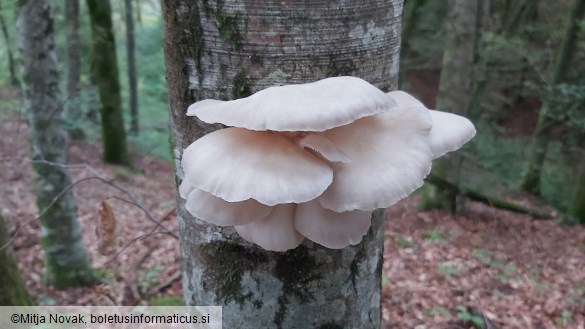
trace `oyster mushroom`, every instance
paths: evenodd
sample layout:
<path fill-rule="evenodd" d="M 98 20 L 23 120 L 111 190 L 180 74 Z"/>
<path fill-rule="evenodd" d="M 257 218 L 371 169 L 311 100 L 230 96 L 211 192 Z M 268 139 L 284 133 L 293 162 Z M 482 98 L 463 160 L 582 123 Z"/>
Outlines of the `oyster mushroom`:
<path fill-rule="evenodd" d="M 297 247 L 305 237 L 328 248 L 341 248 L 359 243 L 370 227 L 371 214 L 374 209 L 389 207 L 421 186 L 426 175 L 430 172 L 432 159 L 463 146 L 476 132 L 469 120 L 453 114 L 429 110 L 413 97 L 403 92 L 385 93 L 361 79 L 353 77 L 335 77 L 311 83 L 268 88 L 248 97 L 232 101 L 204 100 L 190 106 L 187 114 L 196 116 L 206 123 L 220 123 L 232 127 L 215 131 L 197 140 L 184 150 L 182 161 L 185 177 L 179 188 L 181 197 L 186 199 L 186 208 L 192 215 L 210 223 L 223 226 L 234 226 L 240 236 L 268 250 L 283 251 Z"/>

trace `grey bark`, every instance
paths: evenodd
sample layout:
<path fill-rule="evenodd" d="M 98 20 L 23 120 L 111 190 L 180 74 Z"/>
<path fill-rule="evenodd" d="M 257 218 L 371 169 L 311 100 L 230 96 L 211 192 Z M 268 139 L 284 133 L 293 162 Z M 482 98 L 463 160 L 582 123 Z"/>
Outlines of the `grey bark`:
<path fill-rule="evenodd" d="M 34 187 L 36 194 L 39 213 L 48 208 L 40 220 L 42 244 L 45 252 L 45 273 L 47 281 L 60 288 L 92 282 L 92 276 L 87 257 L 81 242 L 81 234 L 77 221 L 75 200 L 71 190 L 67 190 L 56 202 L 52 204 L 57 195 L 70 185 L 69 173 L 63 165 L 67 163 L 67 141 L 62 118 L 62 100 L 60 92 L 50 2 L 46 0 L 20 0 L 17 4 L 17 28 L 22 60 L 23 87 L 25 108 L 28 115 L 32 160 L 45 160 L 62 165 L 56 166 L 38 162 L 32 164 L 35 175 Z"/>
<path fill-rule="evenodd" d="M 130 105 L 130 115 L 131 119 L 130 126 L 130 132 L 136 136 L 139 132 L 138 104 L 137 85 L 136 63 L 135 58 L 135 35 L 134 28 L 133 7 L 132 0 L 125 0 L 125 12 L 126 34 L 127 62 L 127 69 L 129 85 Z"/>
<path fill-rule="evenodd" d="M 228 99 L 242 97 L 273 85 L 309 82 L 330 76 L 349 75 L 361 77 L 384 90 L 395 90 L 397 82 L 402 1 L 370 0 L 357 2 L 341 0 L 294 2 L 247 0 L 239 2 L 170 0 L 162 2 L 164 20 L 166 73 L 168 83 L 170 115 L 177 184 L 183 179 L 180 163 L 183 149 L 196 139 L 218 128 L 185 116 L 187 107 L 193 102 L 207 98 Z M 245 242 L 230 228 L 211 226 L 189 215 L 184 208 L 184 201 L 178 198 L 178 208 L 183 266 L 183 286 L 186 303 L 193 305 L 222 305 L 224 328 L 380 328 L 381 317 L 380 298 L 383 239 L 382 210 L 375 213 L 371 230 L 359 245 L 337 250 L 330 250 L 308 242 L 286 253 L 269 252 Z"/>

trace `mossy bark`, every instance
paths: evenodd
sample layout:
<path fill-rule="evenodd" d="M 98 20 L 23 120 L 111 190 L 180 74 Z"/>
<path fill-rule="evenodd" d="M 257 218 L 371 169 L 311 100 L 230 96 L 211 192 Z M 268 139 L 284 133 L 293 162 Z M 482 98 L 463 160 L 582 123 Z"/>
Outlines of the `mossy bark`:
<path fill-rule="evenodd" d="M 103 160 L 108 163 L 130 165 L 122 108 L 118 66 L 117 62 L 115 37 L 113 32 L 112 15 L 110 0 L 86 0 L 90 16 L 92 35 L 92 49 L 93 55 L 92 68 L 95 74 L 101 106 L 100 110 L 101 118 L 103 153 Z"/>
<path fill-rule="evenodd" d="M 66 89 L 67 93 L 65 99 L 65 116 L 70 137 L 79 140 L 84 139 L 86 135 L 81 126 L 84 118 L 83 117 L 81 100 L 79 99 L 81 72 L 81 53 L 79 27 L 80 18 L 79 15 L 79 0 L 65 0 L 65 13 L 66 33 L 67 37 L 66 42 Z"/>
<path fill-rule="evenodd" d="M 471 103 L 473 72 L 478 35 L 477 31 L 478 25 L 479 4 L 478 0 L 449 0 L 449 12 L 446 22 L 445 31 L 445 41 L 438 93 L 436 101 L 438 109 L 466 116 Z M 440 188 L 440 190 L 426 195 L 424 202 L 429 207 L 442 208 L 451 212 L 456 212 L 456 194 L 453 190 Z M 435 163 L 433 171 L 436 175 L 447 177 L 452 181 L 458 182 L 461 159 L 460 155 L 454 154 L 445 157 Z M 435 187 L 426 186 L 427 189 Z"/>
<path fill-rule="evenodd" d="M 17 265 L 11 253 L 11 248 L 8 247 L 0 251 L 0 306 L 28 306 L 33 305 L 33 301 L 27 291 L 23 281 L 21 278 Z M 7 230 L 3 218 L 0 216 L 0 247 L 5 245 L 9 239 Z"/>
<path fill-rule="evenodd" d="M 138 135 L 139 131 L 138 101 L 137 76 L 135 54 L 135 40 L 133 7 L 132 0 L 124 0 L 125 4 L 126 41 L 128 76 L 128 82 L 130 98 L 130 105 L 129 103 L 131 123 L 130 124 L 130 130 L 131 134 Z"/>
<path fill-rule="evenodd" d="M 585 156 L 581 155 L 580 157 L 581 159 L 580 163 L 581 163 L 577 176 L 575 180 L 576 184 L 575 191 L 573 195 L 573 199 L 570 206 L 569 211 L 569 215 L 574 222 L 580 223 L 585 225 L 585 164 Z"/>
<path fill-rule="evenodd" d="M 542 169 L 545 161 L 548 144 L 550 137 L 550 131 L 554 123 L 548 116 L 550 104 L 547 98 L 552 98 L 552 95 L 546 95 L 543 104 L 540 109 L 536 128 L 533 134 L 523 175 L 521 186 L 525 191 L 530 192 L 536 195 L 540 195 L 540 182 Z M 576 50 L 580 24 L 585 15 L 585 0 L 577 0 L 571 13 L 570 22 L 565 33 L 562 46 L 556 58 L 555 66 L 550 85 L 553 86 L 564 82 L 569 71 L 570 66 Z"/>
<path fill-rule="evenodd" d="M 91 283 L 93 278 L 87 257 L 81 242 L 81 233 L 78 226 L 75 199 L 70 189 L 62 193 L 71 183 L 70 177 L 66 167 L 68 146 L 62 115 L 62 101 L 59 85 L 50 2 L 46 0 L 20 0 L 17 6 L 17 24 L 22 60 L 24 102 L 28 117 L 32 159 L 38 161 L 33 164 L 35 176 L 34 186 L 39 212 L 45 214 L 40 218 L 42 243 L 45 253 L 45 273 L 47 281 L 60 288 Z M 58 165 L 48 164 L 40 160 L 45 160 Z M 55 198 L 62 192 L 61 198 Z"/>
<path fill-rule="evenodd" d="M 245 1 L 171 0 L 163 2 L 166 71 L 169 93 L 169 104 L 177 183 L 184 179 L 180 164 L 183 149 L 196 139 L 218 128 L 185 115 L 188 106 L 196 101 L 209 98 L 226 99 L 242 97 L 274 85 L 302 83 L 340 75 L 358 76 L 386 91 L 395 89 L 397 82 L 402 1 L 370 0 L 356 2 L 343 0 L 316 1 L 299 3 L 293 2 L 249 0 Z M 383 242 L 382 211 L 375 212 L 372 228 L 361 244 L 338 250 L 330 250 L 309 242 L 285 253 L 269 252 L 243 241 L 232 228 L 221 228 L 207 224 L 189 215 L 184 208 L 184 200 L 178 199 L 178 208 L 183 266 L 183 286 L 186 303 L 193 305 L 222 305 L 224 327 L 236 328 L 380 328 L 380 294 Z"/>
<path fill-rule="evenodd" d="M 10 83 L 15 86 L 19 86 L 19 81 L 16 74 L 16 67 L 13 54 L 12 45 L 8 31 L 6 21 L 2 12 L 2 5 L 0 0 L 0 30 L 2 33 L 5 42 L 8 59 L 8 69 L 10 76 Z"/>

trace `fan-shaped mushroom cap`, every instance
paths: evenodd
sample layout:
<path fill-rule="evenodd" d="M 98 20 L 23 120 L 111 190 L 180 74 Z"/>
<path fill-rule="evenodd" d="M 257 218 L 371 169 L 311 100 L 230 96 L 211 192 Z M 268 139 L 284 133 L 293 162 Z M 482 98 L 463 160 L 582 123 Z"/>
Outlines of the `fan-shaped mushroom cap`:
<path fill-rule="evenodd" d="M 451 113 L 433 110 L 429 110 L 432 121 L 432 129 L 430 135 L 430 142 L 434 158 L 437 158 L 449 152 L 457 150 L 464 144 L 468 142 L 475 135 L 476 131 L 474 126 L 467 118 Z M 427 109 L 424 104 L 409 94 L 403 91 L 393 91 L 388 93 L 396 102 L 398 107 L 404 108 L 417 107 Z"/>
<path fill-rule="evenodd" d="M 367 232 L 371 224 L 371 211 L 358 211 L 360 210 L 339 213 L 323 208 L 317 200 L 313 200 L 306 203 L 299 204 L 295 213 L 295 226 L 297 230 L 307 238 L 312 241 L 328 248 L 335 249 L 340 249 L 350 245 L 354 245 L 359 243 Z"/>
<path fill-rule="evenodd" d="M 474 137 L 476 133 L 475 127 L 467 118 L 457 115 L 451 113 L 433 110 L 429 110 L 433 124 L 430 135 L 430 142 L 433 153 L 433 157 L 437 158 L 449 152 L 455 151 Z"/>
<path fill-rule="evenodd" d="M 193 189 L 186 199 L 185 207 L 190 214 L 204 221 L 220 226 L 246 225 L 266 217 L 272 211 L 272 207 L 262 204 L 257 201 L 252 199 L 236 202 L 228 202 L 211 194 L 198 189 Z"/>
<path fill-rule="evenodd" d="M 293 204 L 281 204 L 276 206 L 268 216 L 260 220 L 244 226 L 235 226 L 235 229 L 241 237 L 248 241 L 256 244 L 267 250 L 274 251 L 284 251 L 295 248 L 305 239 L 294 227 L 294 219 L 295 209 L 297 205 Z"/>
<path fill-rule="evenodd" d="M 290 140 L 276 133 L 251 131 L 239 128 L 226 128 L 205 135 L 187 147 L 183 154 L 182 164 L 186 179 L 195 187 L 230 202 L 238 202 L 252 198 L 266 205 L 273 205 L 287 203 L 302 203 L 316 198 L 332 183 L 333 171 L 327 164 L 296 145 Z"/>
<path fill-rule="evenodd" d="M 311 83 L 271 87 L 260 91 L 248 97 L 230 101 L 206 100 L 195 103 L 188 108 L 187 115 L 194 115 L 206 123 L 221 123 L 225 125 L 255 130 L 292 131 L 321 131 L 348 124 L 360 118 L 387 111 L 395 106 L 395 102 L 374 86 L 363 80 L 355 77 L 344 76 L 328 78 Z"/>
<path fill-rule="evenodd" d="M 431 167 L 432 155 L 428 139 L 431 127 L 431 121 L 428 111 L 419 107 L 399 108 L 392 111 L 361 119 L 349 125 L 336 128 L 320 133 L 330 140 L 353 161 L 349 164 L 335 164 L 335 177 L 333 183 L 318 199 L 325 208 L 338 212 L 357 210 L 371 211 L 377 208 L 389 207 L 421 186 Z"/>

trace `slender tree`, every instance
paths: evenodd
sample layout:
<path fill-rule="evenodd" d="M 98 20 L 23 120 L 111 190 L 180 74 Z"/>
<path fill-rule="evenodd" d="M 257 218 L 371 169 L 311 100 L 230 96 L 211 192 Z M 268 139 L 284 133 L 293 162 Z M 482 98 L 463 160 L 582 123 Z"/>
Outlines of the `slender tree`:
<path fill-rule="evenodd" d="M 426 0 L 409 0 L 404 3 L 403 19 L 402 22 L 401 45 L 401 54 L 403 58 L 407 55 L 409 51 L 410 45 L 409 41 L 412 35 L 414 29 L 419 16 L 420 9 Z M 399 74 L 399 80 L 400 88 L 401 90 L 405 82 L 407 70 L 402 67 Z"/>
<path fill-rule="evenodd" d="M 136 20 L 137 22 L 141 27 L 142 23 L 142 15 L 141 4 L 140 0 L 133 0 L 135 1 L 135 5 L 133 6 L 136 10 L 135 9 L 136 15 Z"/>
<path fill-rule="evenodd" d="M 33 301 L 28 293 L 21 277 L 16 263 L 12 256 L 11 249 L 7 246 L 0 250 L 0 306 L 26 306 L 33 305 Z M 4 220 L 0 215 L 0 248 L 8 244 L 9 239 Z"/>
<path fill-rule="evenodd" d="M 66 75 L 66 90 L 67 92 L 65 106 L 65 115 L 68 125 L 68 129 L 71 137 L 77 139 L 83 139 L 85 134 L 79 125 L 82 120 L 82 114 L 81 105 L 78 98 L 80 90 L 81 67 L 80 46 L 79 0 L 65 0 L 65 15 L 66 33 L 67 37 L 66 42 L 66 62 L 67 66 Z"/>
<path fill-rule="evenodd" d="M 50 0 L 20 0 L 17 4 L 17 28 L 22 60 L 22 71 L 25 108 L 28 114 L 31 150 L 35 175 L 34 186 L 37 198 L 37 206 L 42 216 L 40 220 L 42 231 L 42 243 L 45 253 L 45 274 L 47 281 L 60 288 L 90 283 L 93 279 L 87 256 L 81 241 L 81 234 L 77 221 L 76 206 L 73 194 L 68 187 L 71 183 L 69 174 L 66 167 L 68 146 L 62 116 L 62 100 L 60 92 Z"/>
<path fill-rule="evenodd" d="M 403 53 L 408 50 L 409 42 L 411 36 L 414 29 L 419 16 L 420 9 L 424 4 L 426 0 L 407 0 L 404 5 L 404 9 L 402 27 L 402 33 L 401 52 Z"/>
<path fill-rule="evenodd" d="M 522 186 L 523 189 L 536 195 L 540 195 L 540 182 L 542 169 L 546 155 L 548 144 L 550 138 L 549 134 L 554 122 L 549 118 L 548 113 L 551 107 L 550 100 L 553 95 L 546 95 L 543 104 L 540 109 L 536 128 L 533 134 L 523 175 Z M 570 22 L 565 33 L 562 45 L 557 56 L 553 74 L 550 82 L 550 86 L 554 86 L 564 82 L 569 72 L 570 66 L 575 53 L 580 24 L 585 15 L 585 0 L 576 0 L 575 5 L 571 13 Z"/>
<path fill-rule="evenodd" d="M 517 33 L 527 22 L 534 21 L 538 13 L 538 7 L 540 0 L 522 0 L 520 1 L 516 1 L 512 4 L 509 5 L 509 7 L 505 13 L 504 20 L 500 29 L 502 34 L 506 37 L 510 37 Z"/>
<path fill-rule="evenodd" d="M 477 23 L 479 4 L 477 0 L 449 0 L 450 9 L 446 23 L 445 41 L 437 101 L 437 108 L 451 111 L 466 116 L 470 102 L 470 88 L 473 76 L 473 65 L 475 57 L 475 49 L 477 34 Z"/>
<path fill-rule="evenodd" d="M 575 192 L 573 195 L 573 199 L 570 206 L 569 211 L 569 216 L 570 216 L 581 224 L 585 224 L 585 166 L 584 164 L 585 156 L 581 155 L 581 160 L 578 173 L 576 179 L 576 185 Z"/>
<path fill-rule="evenodd" d="M 12 85 L 17 86 L 19 85 L 19 82 L 16 73 L 14 57 L 13 52 L 11 46 L 11 42 L 6 22 L 4 16 L 2 12 L 2 3 L 0 0 L 0 29 L 4 38 L 8 57 L 8 69 L 10 76 L 10 81 Z"/>
<path fill-rule="evenodd" d="M 436 102 L 438 109 L 449 111 L 462 115 L 467 116 L 471 101 L 474 62 L 475 58 L 478 34 L 478 20 L 480 12 L 478 0 L 450 0 L 448 17 L 445 22 L 445 40 L 439 86 Z M 429 193 L 423 200 L 423 208 L 440 207 L 455 213 L 456 207 L 456 191 L 449 189 L 441 189 L 437 192 Z M 455 153 L 438 161 L 433 170 L 435 175 L 446 176 L 448 167 L 449 180 L 458 180 L 461 157 Z"/>
<path fill-rule="evenodd" d="M 125 12 L 126 34 L 127 61 L 130 101 L 130 115 L 131 119 L 130 128 L 130 132 L 136 136 L 139 132 L 138 105 L 136 64 L 135 57 L 135 39 L 134 26 L 133 7 L 132 0 L 125 0 Z"/>
<path fill-rule="evenodd" d="M 336 0 L 301 2 L 266 1 L 262 3 L 250 0 L 230 4 L 213 0 L 163 0 L 166 76 L 168 84 L 170 117 L 178 184 L 183 176 L 180 165 L 183 149 L 196 139 L 218 128 L 185 116 L 188 105 L 196 101 L 209 98 L 228 99 L 243 97 L 272 85 L 309 82 L 330 76 L 349 75 L 361 77 L 384 90 L 396 89 L 402 0 L 370 0 L 351 2 Z M 269 252 L 245 242 L 230 228 L 211 226 L 189 215 L 184 208 L 184 200 L 178 199 L 183 275 L 184 297 L 188 305 L 222 305 L 224 328 L 380 328 L 381 320 L 380 299 L 383 240 L 382 211 L 374 212 L 372 227 L 360 244 L 339 250 L 331 250 L 309 242 L 285 253 Z"/>
<path fill-rule="evenodd" d="M 101 117 L 103 152 L 103 158 L 105 162 L 116 164 L 130 165 L 122 108 L 119 77 L 116 53 L 116 47 L 112 21 L 112 14 L 110 0 L 86 0 L 90 17 L 92 34 L 93 64 L 92 68 L 95 74 L 101 106 L 100 111 Z"/>

